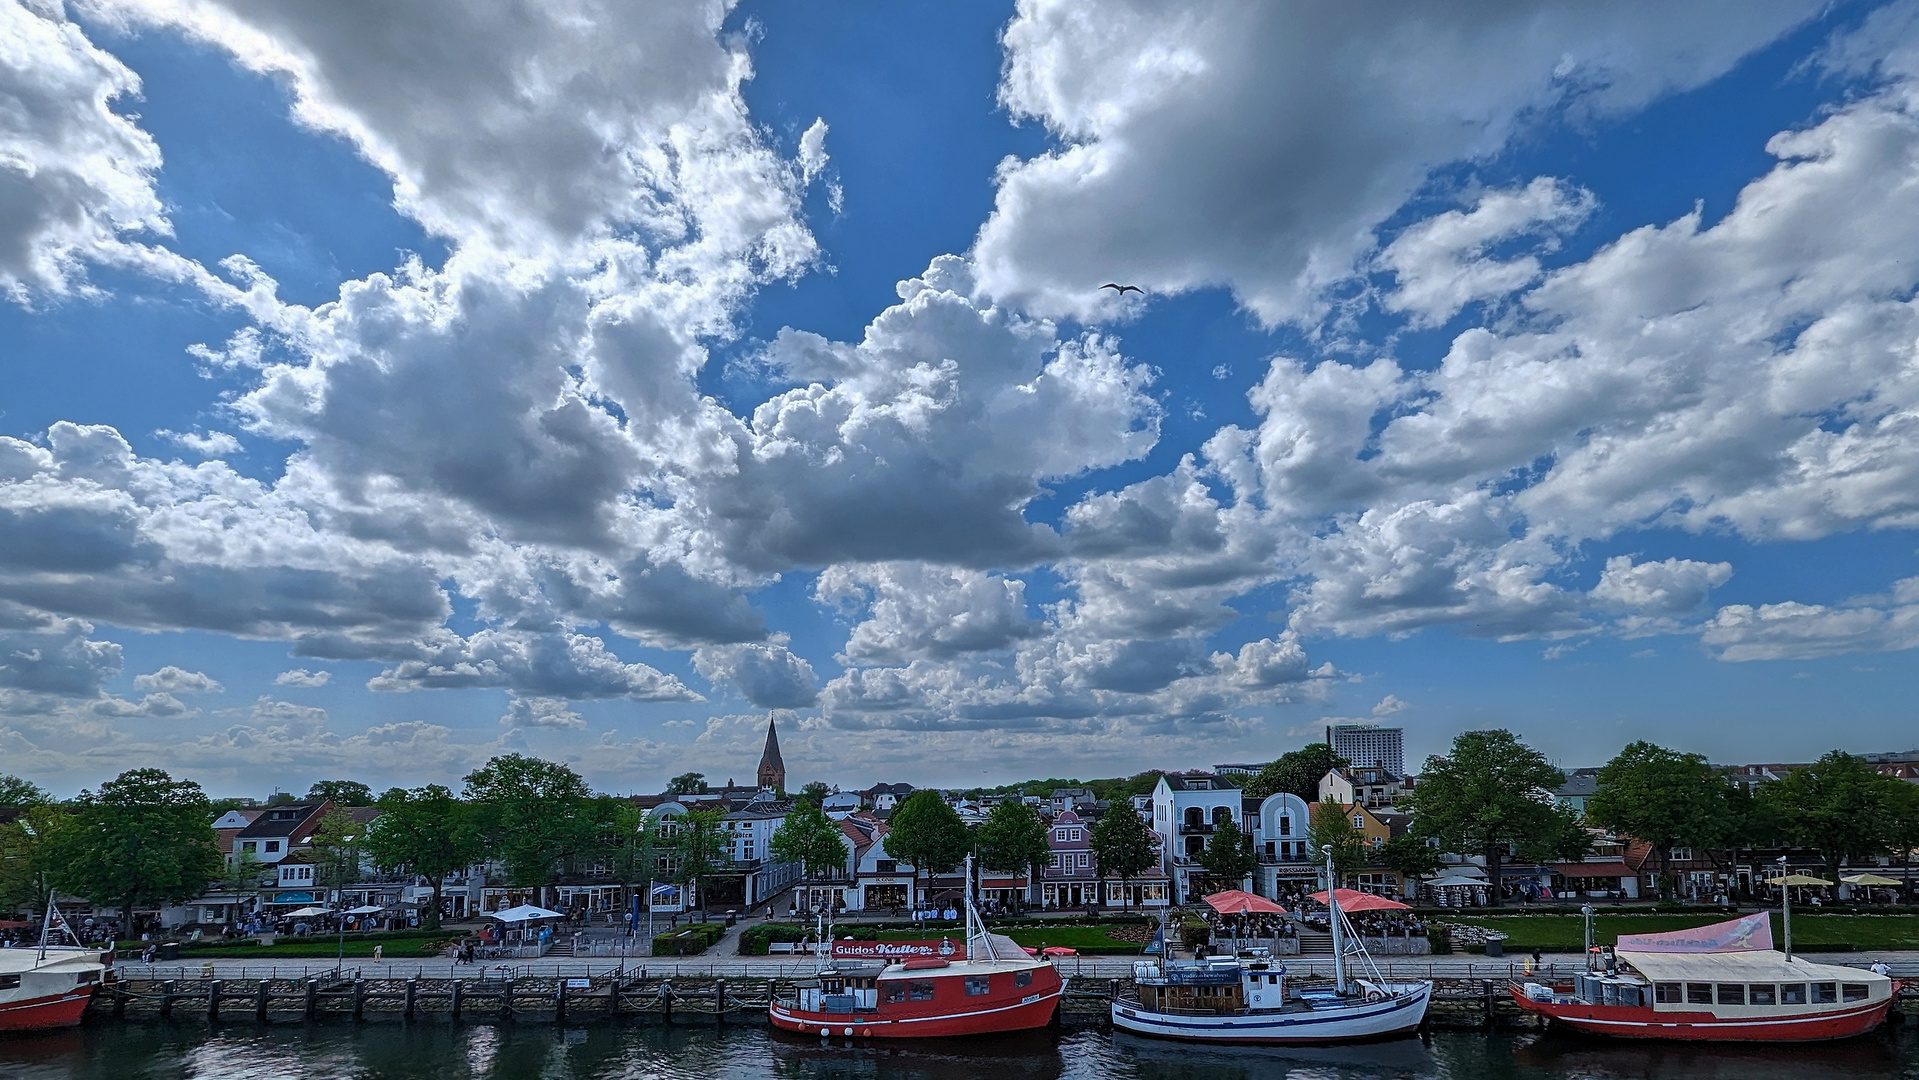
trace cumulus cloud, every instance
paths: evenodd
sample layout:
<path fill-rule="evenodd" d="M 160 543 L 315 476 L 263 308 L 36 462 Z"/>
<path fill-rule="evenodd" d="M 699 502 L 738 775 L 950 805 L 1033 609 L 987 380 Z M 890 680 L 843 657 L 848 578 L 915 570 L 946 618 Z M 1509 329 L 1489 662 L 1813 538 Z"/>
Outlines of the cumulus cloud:
<path fill-rule="evenodd" d="M 125 236 L 142 232 L 165 233 L 169 229 L 153 182 L 162 158 L 154 140 L 117 109 L 139 94 L 140 79 L 118 59 L 94 45 L 78 25 L 66 18 L 62 5 L 34 0 L 0 1 L 0 99 L 10 103 L 0 114 L 0 288 L 17 300 L 27 300 L 34 290 L 62 294 L 83 279 L 86 262 L 125 258 Z"/>
<path fill-rule="evenodd" d="M 702 647 L 694 652 L 694 664 L 700 674 L 714 684 L 731 682 L 751 704 L 764 708 L 797 708 L 813 705 L 818 697 L 816 674 L 809 662 L 791 652 L 783 639 L 769 642 Z"/>
<path fill-rule="evenodd" d="M 156 436 L 174 443 L 203 458 L 221 458 L 237 453 L 243 448 L 237 437 L 225 432 L 213 431 L 201 433 L 179 432 L 162 429 L 155 432 Z"/>
<path fill-rule="evenodd" d="M 508 712 L 500 718 L 501 724 L 516 727 L 537 727 L 582 730 L 587 726 L 585 720 L 577 713 L 568 708 L 565 701 L 551 698 L 523 698 L 516 696 L 510 698 Z"/>
<path fill-rule="evenodd" d="M 423 657 L 404 661 L 368 680 L 368 689 L 401 693 L 414 690 L 481 687 L 506 688 L 533 696 L 572 699 L 626 698 L 637 701 L 704 701 L 674 677 L 642 663 L 621 661 L 600 638 L 574 633 L 534 634 L 514 631 L 482 630 L 466 638 L 452 638 L 427 651 Z"/>
<path fill-rule="evenodd" d="M 301 668 L 279 672 L 273 681 L 276 685 L 313 688 L 326 685 L 331 677 L 331 672 L 324 670 L 314 671 Z"/>
<path fill-rule="evenodd" d="M 136 676 L 133 681 L 135 688 L 145 691 L 158 691 L 174 694 L 215 694 L 225 692 L 225 687 L 216 680 L 201 672 L 184 670 L 171 664 L 152 672 Z"/>
<path fill-rule="evenodd" d="M 1709 590 L 1725 583 L 1733 574 L 1731 563 L 1709 563 L 1673 558 L 1657 562 L 1634 563 L 1630 556 L 1617 556 L 1608 559 L 1592 595 L 1596 600 L 1625 609 L 1656 614 L 1670 614 L 1691 611 L 1703 604 Z"/>
<path fill-rule="evenodd" d="M 1725 661 L 1803 660 L 1856 652 L 1892 652 L 1919 647 L 1919 577 L 1897 581 L 1889 598 L 1864 598 L 1842 606 L 1811 605 L 1794 602 L 1759 605 L 1731 605 L 1720 609 L 1706 624 L 1700 638 L 1712 654 Z"/>
<path fill-rule="evenodd" d="M 1448 211 L 1408 227 L 1380 252 L 1376 265 L 1394 275 L 1397 284 L 1381 300 L 1387 311 L 1409 314 L 1413 327 L 1441 325 L 1473 301 L 1509 295 L 1537 280 L 1542 272 L 1539 258 L 1529 253 L 1503 259 L 1489 255 L 1489 248 L 1522 237 L 1541 233 L 1549 249 L 1555 234 L 1566 230 L 1587 216 L 1595 203 L 1591 195 L 1543 176 L 1516 190 L 1483 193 L 1470 211 Z"/>
<path fill-rule="evenodd" d="M 1162 293 L 1222 285 L 1267 323 L 1313 315 L 1323 289 L 1354 272 L 1373 243 L 1373 232 L 1443 165 L 1491 157 L 1544 116 L 1621 116 L 1667 93 L 1700 85 L 1821 8 L 1813 2 L 1671 5 L 1490 4 L 1381 10 L 1343 5 L 1154 4 L 1027 0 L 1003 35 L 1007 55 L 1000 99 L 1016 117 L 1037 119 L 1059 140 L 1049 152 L 1001 165 L 995 212 L 979 233 L 977 252 L 986 291 L 1046 311 L 1089 317 L 1116 303 L 1095 287 L 1116 277 Z"/>
<path fill-rule="evenodd" d="M 83 620 L 55 617 L 0 603 L 0 688 L 62 697 L 89 698 L 99 696 L 103 682 L 121 672 L 122 648 L 116 643 L 92 638 L 93 626 Z"/>

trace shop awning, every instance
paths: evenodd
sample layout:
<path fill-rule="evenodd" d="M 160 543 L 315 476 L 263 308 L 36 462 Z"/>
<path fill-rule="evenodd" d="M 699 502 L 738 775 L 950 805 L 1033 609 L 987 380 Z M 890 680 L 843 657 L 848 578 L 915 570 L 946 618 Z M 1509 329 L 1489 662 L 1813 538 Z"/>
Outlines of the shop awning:
<path fill-rule="evenodd" d="M 1633 870 L 1622 862 L 1608 863 L 1559 863 L 1554 865 L 1554 873 L 1569 878 L 1617 878 L 1637 876 Z"/>

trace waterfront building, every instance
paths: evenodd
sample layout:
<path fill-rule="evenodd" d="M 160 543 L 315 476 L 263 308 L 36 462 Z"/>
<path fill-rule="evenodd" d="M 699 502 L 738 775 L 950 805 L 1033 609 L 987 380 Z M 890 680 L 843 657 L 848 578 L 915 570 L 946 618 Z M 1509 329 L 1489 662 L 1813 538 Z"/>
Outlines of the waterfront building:
<path fill-rule="evenodd" d="M 1102 902 L 1101 883 L 1092 851 L 1090 826 L 1072 809 L 1057 812 L 1049 826 L 1048 845 L 1051 852 L 1049 863 L 1041 870 L 1040 901 L 1044 908 L 1080 908 Z"/>
<path fill-rule="evenodd" d="M 1344 805 L 1357 803 L 1373 809 L 1392 808 L 1406 786 L 1404 778 L 1380 766 L 1365 766 L 1353 765 L 1336 767 L 1321 778 L 1318 789 L 1319 801 Z"/>
<path fill-rule="evenodd" d="M 1366 724 L 1339 724 L 1327 726 L 1326 740 L 1333 752 L 1355 766 L 1379 766 L 1398 776 L 1405 775 L 1403 740 L 1403 729 Z"/>
<path fill-rule="evenodd" d="M 1215 773 L 1198 771 L 1162 774 L 1152 796 L 1153 814 L 1148 823 L 1161 840 L 1162 869 L 1172 884 L 1174 901 L 1189 901 L 1196 896 L 1195 879 L 1206 875 L 1197 857 L 1220 825 L 1230 823 L 1241 828 L 1244 814 L 1240 789 Z M 1250 881 L 1235 887 L 1248 887 Z"/>
<path fill-rule="evenodd" d="M 1255 873 L 1255 890 L 1268 899 L 1301 892 L 1309 893 L 1320 888 L 1319 873 L 1308 837 L 1310 805 L 1292 792 L 1277 792 L 1262 800 L 1242 799 L 1242 816 L 1253 828 L 1256 855 L 1259 865 Z"/>

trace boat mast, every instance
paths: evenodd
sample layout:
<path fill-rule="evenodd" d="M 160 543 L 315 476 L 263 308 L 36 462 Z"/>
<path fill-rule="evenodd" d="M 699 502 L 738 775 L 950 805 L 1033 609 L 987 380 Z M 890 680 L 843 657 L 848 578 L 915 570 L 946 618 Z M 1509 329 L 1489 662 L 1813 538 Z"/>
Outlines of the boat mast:
<path fill-rule="evenodd" d="M 1781 866 L 1780 886 L 1782 895 L 1783 909 L 1784 952 L 1788 962 L 1792 961 L 1792 942 L 1790 916 L 1790 885 L 1786 880 L 1789 876 L 1786 856 L 1781 855 L 1777 860 Z"/>
<path fill-rule="evenodd" d="M 998 960 L 991 938 L 975 905 L 973 897 L 973 856 L 969 853 L 965 859 L 966 880 L 963 895 L 966 925 L 967 959 L 972 960 Z M 979 952 L 975 951 L 977 942 Z"/>
<path fill-rule="evenodd" d="M 1334 974 L 1337 993 L 1343 996 L 1347 990 L 1344 961 L 1345 944 L 1341 923 L 1342 917 L 1337 898 L 1337 877 L 1335 873 L 1332 848 L 1328 846 L 1326 850 L 1326 862 L 1328 886 L 1327 894 L 1334 956 Z"/>
<path fill-rule="evenodd" d="M 55 908 L 56 891 L 49 886 L 48 891 L 48 904 L 43 923 L 43 930 L 40 941 L 38 960 L 44 961 L 53 924 Z"/>

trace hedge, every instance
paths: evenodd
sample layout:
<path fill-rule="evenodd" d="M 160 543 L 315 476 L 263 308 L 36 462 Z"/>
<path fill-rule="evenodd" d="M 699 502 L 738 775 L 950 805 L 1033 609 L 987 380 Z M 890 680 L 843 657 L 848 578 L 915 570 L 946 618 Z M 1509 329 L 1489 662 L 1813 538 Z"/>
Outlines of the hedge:
<path fill-rule="evenodd" d="M 791 943 L 803 942 L 811 938 L 813 932 L 810 928 L 795 924 L 766 923 L 750 927 L 743 931 L 740 937 L 738 951 L 740 955 L 768 955 L 770 951 L 768 946 L 774 942 Z"/>
<path fill-rule="evenodd" d="M 727 932 L 724 923 L 698 923 L 686 926 L 675 932 L 656 936 L 653 940 L 652 954 L 656 956 L 677 956 L 698 955 L 717 942 Z"/>

